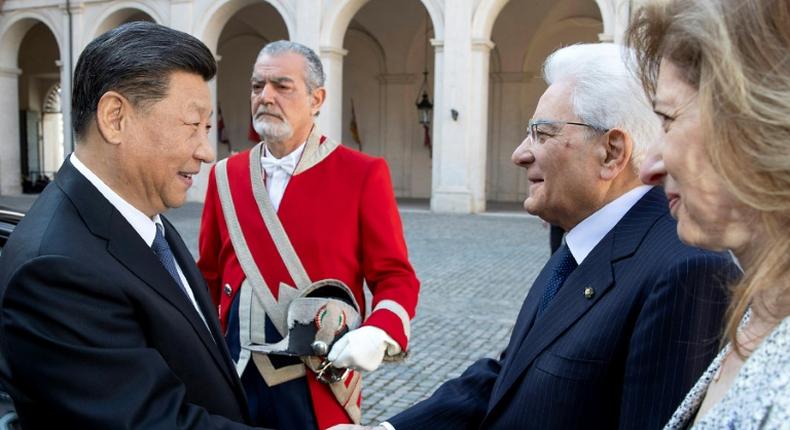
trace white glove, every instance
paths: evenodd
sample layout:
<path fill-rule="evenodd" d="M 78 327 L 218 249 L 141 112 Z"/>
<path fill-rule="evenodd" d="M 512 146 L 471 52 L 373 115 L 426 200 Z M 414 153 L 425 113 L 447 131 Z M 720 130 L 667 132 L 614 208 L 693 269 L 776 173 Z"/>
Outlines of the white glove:
<path fill-rule="evenodd" d="M 333 367 L 340 368 L 349 368 L 357 370 L 372 371 L 378 368 L 381 363 L 386 352 L 390 355 L 398 354 L 401 349 L 398 343 L 393 340 L 388 334 L 378 327 L 370 326 L 364 326 L 347 333 L 334 344 L 327 358 L 331 362 Z"/>

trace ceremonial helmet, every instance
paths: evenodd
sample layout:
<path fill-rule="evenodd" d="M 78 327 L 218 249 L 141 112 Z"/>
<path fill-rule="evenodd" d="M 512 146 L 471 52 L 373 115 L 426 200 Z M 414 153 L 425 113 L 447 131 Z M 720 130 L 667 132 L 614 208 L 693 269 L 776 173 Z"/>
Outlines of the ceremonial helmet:
<path fill-rule="evenodd" d="M 336 369 L 325 359 L 335 342 L 348 332 L 361 326 L 362 318 L 360 307 L 351 289 L 344 282 L 334 279 L 325 279 L 313 283 L 302 291 L 300 295 L 292 300 L 287 310 L 287 335 L 278 343 L 252 346 L 251 350 L 277 355 L 296 356 L 301 357 L 307 366 L 313 370 L 321 382 L 332 383 L 344 379 L 347 369 Z"/>

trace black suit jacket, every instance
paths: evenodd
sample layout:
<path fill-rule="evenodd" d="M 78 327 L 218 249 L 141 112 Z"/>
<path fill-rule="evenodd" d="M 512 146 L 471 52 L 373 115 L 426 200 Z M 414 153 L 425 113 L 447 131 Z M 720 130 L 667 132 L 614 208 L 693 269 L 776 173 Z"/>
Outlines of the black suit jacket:
<path fill-rule="evenodd" d="M 602 240 L 570 276 L 540 318 L 536 320 L 537 307 L 550 274 L 551 260 L 538 276 L 523 305 L 508 346 L 499 360 L 485 359 L 476 362 L 459 377 L 444 384 L 428 399 L 388 420 L 397 430 L 416 429 L 572 429 L 580 428 L 611 429 L 660 429 L 716 353 L 726 301 L 724 285 L 740 273 L 728 256 L 685 246 L 678 240 L 675 221 L 668 214 L 666 198 L 660 188 L 648 192 Z M 584 292 L 589 286 L 595 292 L 588 299 Z"/>
<path fill-rule="evenodd" d="M 232 364 L 204 282 L 188 250 L 172 225 L 163 217 L 166 238 L 194 294 L 206 323 L 148 246 L 124 218 L 70 162 L 66 161 L 52 184 L 45 189 L 10 238 L 0 258 L 0 293 L 3 299 L 0 314 L 0 345 L 3 356 L 0 376 L 14 399 L 23 428 L 139 429 L 166 429 L 199 428 L 236 429 L 249 428 L 245 395 Z"/>

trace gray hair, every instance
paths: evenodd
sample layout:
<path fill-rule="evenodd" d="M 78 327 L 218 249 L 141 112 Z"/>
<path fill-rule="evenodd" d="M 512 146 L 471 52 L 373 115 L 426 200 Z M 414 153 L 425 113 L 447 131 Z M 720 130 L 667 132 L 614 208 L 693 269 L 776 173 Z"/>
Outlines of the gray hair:
<path fill-rule="evenodd" d="M 325 75 L 321 61 L 317 55 L 311 48 L 296 42 L 285 40 L 280 40 L 266 44 L 256 57 L 256 63 L 263 55 L 274 56 L 290 53 L 301 55 L 305 60 L 305 71 L 304 76 L 307 89 L 309 93 L 316 89 L 324 86 L 325 80 Z"/>
<path fill-rule="evenodd" d="M 544 80 L 550 85 L 559 81 L 569 80 L 573 81 L 572 104 L 574 113 L 581 121 L 601 130 L 620 128 L 629 133 L 633 141 L 631 160 L 633 166 L 637 171 L 644 158 L 648 147 L 658 138 L 661 130 L 660 122 L 642 88 L 641 83 L 629 67 L 635 57 L 633 50 L 610 43 L 598 43 L 594 44 L 577 44 L 562 48 L 551 54 L 544 63 L 543 70 Z"/>

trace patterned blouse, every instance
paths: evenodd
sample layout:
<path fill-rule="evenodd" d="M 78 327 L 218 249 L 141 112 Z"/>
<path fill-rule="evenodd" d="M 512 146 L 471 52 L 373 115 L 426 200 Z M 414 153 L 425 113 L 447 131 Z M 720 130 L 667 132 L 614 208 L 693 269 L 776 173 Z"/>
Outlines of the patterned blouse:
<path fill-rule="evenodd" d="M 768 336 L 743 364 L 731 386 L 723 398 L 693 425 L 693 429 L 771 429 L 790 430 L 790 317 L 786 317 Z M 677 430 L 689 428 L 701 404 L 711 380 L 718 371 L 722 361 L 732 347 L 728 344 L 721 351 L 688 394 L 663 430 Z M 743 323 L 748 322 L 748 311 Z"/>

